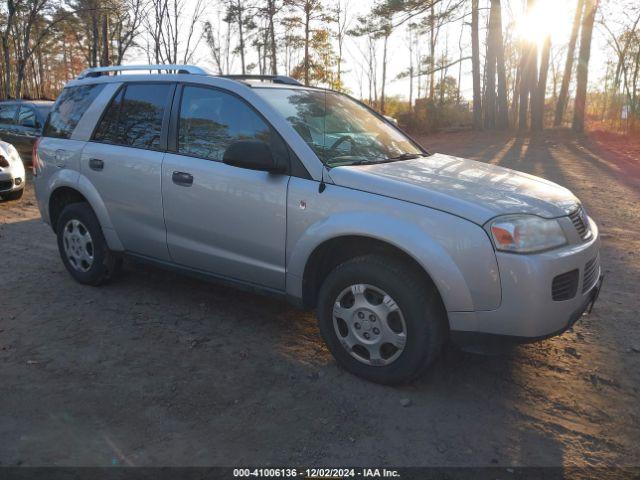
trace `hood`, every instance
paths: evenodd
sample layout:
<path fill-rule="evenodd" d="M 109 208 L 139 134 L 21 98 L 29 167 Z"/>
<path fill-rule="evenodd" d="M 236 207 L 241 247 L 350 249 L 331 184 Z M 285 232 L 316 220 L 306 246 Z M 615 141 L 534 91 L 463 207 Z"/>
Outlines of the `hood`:
<path fill-rule="evenodd" d="M 329 174 L 335 184 L 411 202 L 447 212 L 470 220 L 481 225 L 495 216 L 506 214 L 527 213 L 549 218 L 567 215 L 578 206 L 578 199 L 567 189 L 541 178 L 490 164 L 442 154 L 435 154 L 411 160 L 369 165 L 333 167 Z"/>

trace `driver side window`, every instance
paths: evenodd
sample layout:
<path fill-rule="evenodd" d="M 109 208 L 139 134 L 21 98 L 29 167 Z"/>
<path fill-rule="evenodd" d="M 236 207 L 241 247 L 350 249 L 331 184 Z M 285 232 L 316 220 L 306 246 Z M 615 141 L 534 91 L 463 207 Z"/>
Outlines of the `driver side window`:
<path fill-rule="evenodd" d="M 185 86 L 183 90 L 179 119 L 177 148 L 180 154 L 218 161 L 222 161 L 224 152 L 231 144 L 240 140 L 257 140 L 265 142 L 273 148 L 273 143 L 275 139 L 270 127 L 244 102 L 238 98 L 222 91 L 204 87 Z"/>

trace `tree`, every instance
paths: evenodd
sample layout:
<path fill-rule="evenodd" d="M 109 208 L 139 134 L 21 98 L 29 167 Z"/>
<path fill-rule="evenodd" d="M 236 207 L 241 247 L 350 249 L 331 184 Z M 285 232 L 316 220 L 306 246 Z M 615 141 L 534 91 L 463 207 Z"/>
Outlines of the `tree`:
<path fill-rule="evenodd" d="M 567 49 L 567 55 L 565 65 L 564 72 L 556 106 L 554 121 L 554 126 L 560 126 L 562 122 L 567 101 L 569 88 L 573 66 L 575 51 L 575 47 L 580 26 L 580 22 L 582 15 L 584 4 L 584 0 L 577 0 L 576 8 L 573 21 L 572 29 Z"/>
<path fill-rule="evenodd" d="M 302 77 L 306 86 L 310 85 L 311 51 L 311 41 L 314 30 L 313 25 L 317 20 L 328 20 L 324 13 L 324 8 L 321 0 L 285 0 L 285 4 L 293 11 L 303 16 L 292 17 L 292 20 L 302 27 L 304 31 L 303 37 L 304 55 L 302 67 Z"/>
<path fill-rule="evenodd" d="M 521 43 L 522 52 L 520 68 L 521 74 L 519 89 L 519 130 L 526 130 L 528 123 L 529 101 L 533 102 L 534 91 L 537 80 L 537 47 L 534 41 L 523 39 Z M 536 0 L 527 0 L 527 12 L 532 11 Z"/>
<path fill-rule="evenodd" d="M 540 64 L 538 81 L 532 94 L 531 127 L 532 130 L 537 131 L 543 130 L 544 124 L 544 110 L 546 94 L 547 79 L 549 66 L 551 42 L 550 35 L 547 34 L 545 38 L 542 50 Z"/>
<path fill-rule="evenodd" d="M 246 0 L 227 0 L 226 13 L 224 21 L 231 25 L 235 25 L 238 33 L 238 45 L 236 49 L 240 56 L 241 64 L 241 72 L 243 75 L 247 73 L 246 52 L 246 48 L 248 33 L 255 29 L 256 25 L 252 17 L 248 15 L 248 11 L 251 7 L 248 5 Z"/>
<path fill-rule="evenodd" d="M 480 71 L 479 26 L 479 0 L 472 0 L 471 7 L 471 27 L 472 59 L 473 94 L 473 125 L 476 130 L 482 128 L 482 103 L 481 99 L 482 95 L 481 88 Z"/>
<path fill-rule="evenodd" d="M 495 24 L 494 26 L 496 38 L 496 57 L 498 81 L 498 94 L 497 115 L 496 124 L 499 129 L 506 129 L 509 125 L 508 102 L 506 68 L 504 48 L 504 43 L 502 31 L 502 9 L 500 0 L 492 0 L 492 10 L 495 2 Z"/>
<path fill-rule="evenodd" d="M 343 52 L 344 48 L 344 41 L 351 23 L 351 19 L 349 15 L 349 0 L 337 0 L 334 12 L 336 25 L 336 39 L 338 47 L 337 58 L 337 82 L 341 90 L 343 88 L 342 79 L 342 66 L 344 58 Z"/>
<path fill-rule="evenodd" d="M 581 29 L 580 47 L 579 51 L 576 80 L 576 90 L 574 106 L 574 113 L 572 125 L 572 129 L 577 132 L 582 132 L 584 128 L 586 99 L 586 95 L 592 34 L 596 11 L 598 4 L 598 0 L 585 0 L 585 4 Z"/>

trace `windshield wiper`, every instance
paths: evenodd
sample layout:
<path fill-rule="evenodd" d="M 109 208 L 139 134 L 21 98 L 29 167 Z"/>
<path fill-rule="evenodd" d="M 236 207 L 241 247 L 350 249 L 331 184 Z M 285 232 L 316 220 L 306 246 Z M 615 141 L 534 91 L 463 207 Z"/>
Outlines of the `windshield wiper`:
<path fill-rule="evenodd" d="M 350 160 L 346 160 L 341 163 L 338 158 L 334 164 L 331 160 L 325 163 L 329 167 L 347 166 L 360 165 L 368 165 L 386 163 L 390 163 L 395 161 L 399 161 L 415 159 L 421 157 L 429 155 L 425 153 L 409 153 L 405 152 L 397 156 L 391 157 L 368 159 Z"/>
<path fill-rule="evenodd" d="M 424 153 L 406 153 L 406 152 L 394 157 L 389 157 L 382 162 L 396 161 L 409 160 L 418 158 L 427 155 Z"/>

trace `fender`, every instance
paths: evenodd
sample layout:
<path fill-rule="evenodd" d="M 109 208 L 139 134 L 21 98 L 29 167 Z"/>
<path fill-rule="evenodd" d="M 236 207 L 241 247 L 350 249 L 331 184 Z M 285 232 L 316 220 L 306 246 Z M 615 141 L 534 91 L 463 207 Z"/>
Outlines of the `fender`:
<path fill-rule="evenodd" d="M 62 169 L 49 176 L 47 190 L 52 194 L 57 189 L 61 187 L 68 187 L 76 190 L 85 197 L 95 213 L 102 228 L 103 234 L 109 248 L 114 251 L 124 251 L 124 248 L 114 228 L 107 210 L 100 196 L 95 188 L 85 176 L 74 170 L 68 169 Z M 49 196 L 47 199 L 46 212 L 47 219 L 50 224 L 50 219 L 48 209 Z"/>
<path fill-rule="evenodd" d="M 367 195 L 364 199 L 368 212 L 364 212 L 352 191 L 349 200 L 338 195 L 334 199 L 322 198 L 321 203 L 331 202 L 331 206 L 340 205 L 349 209 L 324 218 L 320 211 L 317 220 L 298 233 L 296 226 L 303 222 L 300 217 L 308 215 L 309 206 L 303 212 L 298 208 L 291 208 L 297 194 L 295 185 L 290 194 L 288 214 L 288 233 L 287 264 L 287 295 L 297 298 L 302 298 L 302 285 L 305 267 L 314 250 L 326 241 L 343 236 L 362 236 L 385 242 L 403 251 L 413 258 L 432 278 L 448 311 L 462 311 L 489 310 L 498 307 L 501 301 L 500 282 L 495 254 L 486 233 L 477 225 L 453 215 L 405 202 L 398 206 L 397 200 Z M 328 188 L 338 194 L 345 189 L 334 187 Z"/>

